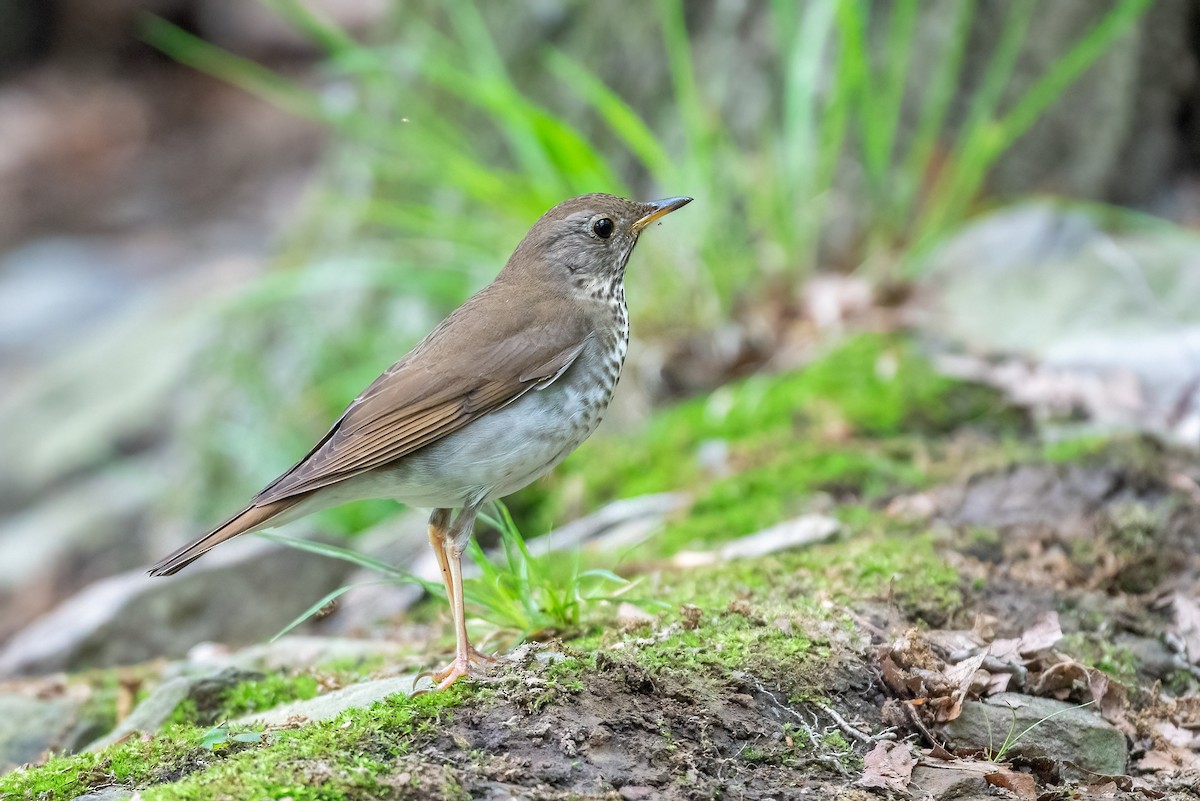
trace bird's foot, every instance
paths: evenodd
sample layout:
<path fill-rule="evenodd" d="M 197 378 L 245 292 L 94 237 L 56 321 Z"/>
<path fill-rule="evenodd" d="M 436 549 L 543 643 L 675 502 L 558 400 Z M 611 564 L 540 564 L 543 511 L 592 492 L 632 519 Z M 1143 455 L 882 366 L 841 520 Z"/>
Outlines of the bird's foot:
<path fill-rule="evenodd" d="M 449 687 L 458 679 L 464 677 L 470 677 L 472 668 L 476 663 L 494 663 L 498 661 L 498 657 L 485 654 L 468 644 L 465 652 L 458 654 L 450 664 L 441 669 L 422 672 L 414 680 L 414 685 L 424 678 L 430 678 L 435 686 L 431 688 L 415 691 L 414 695 L 437 690 L 443 690 Z"/>

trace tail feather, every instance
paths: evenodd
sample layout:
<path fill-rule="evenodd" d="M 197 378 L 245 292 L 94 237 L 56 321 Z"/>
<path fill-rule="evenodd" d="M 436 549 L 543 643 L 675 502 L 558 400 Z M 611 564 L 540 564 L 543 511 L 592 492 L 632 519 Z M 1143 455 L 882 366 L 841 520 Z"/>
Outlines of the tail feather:
<path fill-rule="evenodd" d="M 302 496 L 282 500 L 260 506 L 251 505 L 207 534 L 199 538 L 166 557 L 152 567 L 149 572 L 152 577 L 173 575 L 218 545 L 239 535 L 261 528 L 271 520 L 298 503 Z"/>

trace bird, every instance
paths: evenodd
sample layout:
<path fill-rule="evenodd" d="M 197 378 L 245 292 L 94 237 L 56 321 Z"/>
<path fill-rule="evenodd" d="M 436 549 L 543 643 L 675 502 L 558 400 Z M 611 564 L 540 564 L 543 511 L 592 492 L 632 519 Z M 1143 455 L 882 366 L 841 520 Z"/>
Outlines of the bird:
<path fill-rule="evenodd" d="M 528 231 L 494 280 L 468 299 L 356 397 L 303 459 L 259 491 L 239 513 L 150 567 L 151 576 L 171 576 L 222 543 L 243 534 L 273 528 L 328 507 L 360 499 L 388 498 L 412 507 L 432 509 L 427 532 L 449 599 L 455 630 L 455 657 L 445 668 L 428 673 L 439 691 L 470 675 L 474 665 L 495 660 L 473 648 L 466 630 L 461 561 L 480 509 L 489 502 L 510 495 L 549 472 L 595 431 L 610 403 L 628 351 L 630 326 L 624 287 L 625 268 L 642 231 L 693 200 L 682 195 L 643 203 L 597 192 L 565 200 L 544 213 Z"/>

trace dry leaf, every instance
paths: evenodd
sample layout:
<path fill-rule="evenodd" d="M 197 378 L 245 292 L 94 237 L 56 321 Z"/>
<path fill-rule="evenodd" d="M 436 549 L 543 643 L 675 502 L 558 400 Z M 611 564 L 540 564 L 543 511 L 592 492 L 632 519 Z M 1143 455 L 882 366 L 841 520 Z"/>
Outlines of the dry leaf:
<path fill-rule="evenodd" d="M 1041 651 L 1049 649 L 1061 641 L 1063 634 L 1061 629 L 1057 612 L 1051 611 L 1042 614 L 1034 625 L 1021 635 L 1017 649 L 1020 654 L 1029 656 Z"/>
<path fill-rule="evenodd" d="M 998 769 L 983 776 L 989 785 L 995 786 L 1007 790 L 1023 801 L 1037 801 L 1038 795 L 1035 779 L 1032 775 L 1011 770 L 998 765 Z"/>
<path fill-rule="evenodd" d="M 864 758 L 864 773 L 857 785 L 866 788 L 877 788 L 903 792 L 910 782 L 912 770 L 916 762 L 907 743 L 891 741 L 879 741 L 871 751 Z"/>

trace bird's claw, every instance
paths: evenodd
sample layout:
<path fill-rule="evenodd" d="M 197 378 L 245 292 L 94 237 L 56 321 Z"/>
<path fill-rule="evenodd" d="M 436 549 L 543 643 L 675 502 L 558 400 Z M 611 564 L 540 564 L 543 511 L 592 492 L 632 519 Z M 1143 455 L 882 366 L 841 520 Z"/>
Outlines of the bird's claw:
<path fill-rule="evenodd" d="M 449 687 L 459 678 L 471 676 L 471 669 L 475 663 L 494 663 L 499 661 L 497 657 L 482 653 L 468 644 L 465 653 L 460 654 L 447 666 L 439 670 L 428 670 L 417 675 L 414 679 L 414 687 L 422 678 L 428 678 L 434 683 L 433 687 L 413 691 L 413 696 L 437 690 L 443 690 Z"/>

